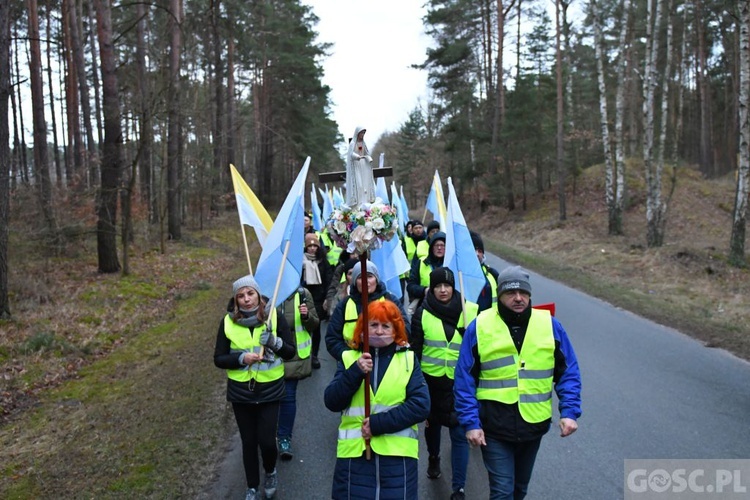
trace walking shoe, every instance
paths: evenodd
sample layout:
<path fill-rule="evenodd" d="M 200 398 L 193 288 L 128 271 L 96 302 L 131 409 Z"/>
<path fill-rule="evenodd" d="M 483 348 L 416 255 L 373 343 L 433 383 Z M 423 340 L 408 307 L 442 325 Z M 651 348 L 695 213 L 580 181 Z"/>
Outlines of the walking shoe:
<path fill-rule="evenodd" d="M 321 368 L 321 364 L 317 356 L 312 356 L 311 364 L 313 369 L 319 369 Z"/>
<path fill-rule="evenodd" d="M 256 489 L 254 488 L 248 488 L 246 495 L 245 500 L 255 500 L 260 499 L 260 497 Z"/>
<path fill-rule="evenodd" d="M 275 468 L 272 473 L 266 473 L 264 484 L 265 497 L 270 500 L 275 495 L 278 485 L 277 471 Z"/>
<path fill-rule="evenodd" d="M 465 495 L 464 488 L 460 488 L 452 493 L 450 500 L 465 500 Z"/>
<path fill-rule="evenodd" d="M 427 473 L 428 477 L 432 479 L 436 479 L 440 477 L 441 473 L 440 466 L 440 456 L 429 456 Z"/>
<path fill-rule="evenodd" d="M 279 441 L 279 446 L 280 458 L 284 461 L 290 461 L 293 457 L 290 438 L 280 438 Z"/>

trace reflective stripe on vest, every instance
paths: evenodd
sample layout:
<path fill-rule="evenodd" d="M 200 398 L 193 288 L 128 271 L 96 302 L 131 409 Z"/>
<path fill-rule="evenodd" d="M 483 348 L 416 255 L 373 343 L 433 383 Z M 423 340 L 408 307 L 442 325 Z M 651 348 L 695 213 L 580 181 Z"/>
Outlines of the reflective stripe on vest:
<path fill-rule="evenodd" d="M 260 324 L 252 329 L 239 325 L 232 320 L 231 315 L 227 314 L 224 319 L 224 329 L 225 335 L 230 341 L 230 352 L 236 353 L 238 357 L 241 352 L 260 352 L 261 346 L 259 342 L 260 336 L 266 328 L 266 324 Z M 253 379 L 261 383 L 270 382 L 281 378 L 285 375 L 282 359 L 275 355 L 273 362 L 260 362 L 237 369 L 228 369 L 226 374 L 229 378 L 238 382 L 248 382 Z M 276 311 L 274 307 L 271 320 L 274 327 L 272 334 L 276 335 Z"/>
<path fill-rule="evenodd" d="M 458 332 L 458 328 L 463 328 L 476 317 L 478 305 L 470 302 L 466 302 L 466 313 L 469 321 L 465 321 L 463 310 L 460 316 L 452 339 L 449 343 L 446 338 L 443 322 L 427 310 L 423 310 L 422 319 L 422 327 L 424 334 L 424 340 L 421 363 L 421 367 L 424 373 L 436 377 L 446 376 L 453 381 L 455 368 L 457 362 L 462 341 L 462 335 Z"/>
<path fill-rule="evenodd" d="M 377 393 L 373 394 L 370 388 L 371 414 L 382 413 L 397 407 L 406 400 L 406 388 L 415 362 L 413 350 L 395 353 L 378 387 Z M 343 411 L 338 432 L 337 458 L 351 458 L 360 457 L 365 450 L 365 441 L 362 436 L 361 427 L 365 417 L 364 381 L 353 396 L 349 407 Z M 370 441 L 371 449 L 380 455 L 418 458 L 419 449 L 417 424 L 393 433 L 373 436 Z M 361 353 L 355 349 L 342 352 L 342 362 L 347 369 L 357 360 Z"/>
<path fill-rule="evenodd" d="M 295 313 L 294 317 L 295 337 L 297 348 L 297 356 L 301 359 L 305 359 L 309 357 L 311 353 L 311 349 L 312 339 L 310 334 L 304 327 L 299 309 L 300 305 L 300 293 L 294 293 L 294 307 Z"/>
<path fill-rule="evenodd" d="M 520 413 L 526 422 L 539 423 L 552 417 L 552 398 L 555 344 L 550 311 L 533 309 L 531 315 L 520 354 L 516 348 L 507 325 L 503 322 L 495 308 L 481 312 L 476 321 L 477 345 L 480 361 L 480 372 L 476 395 L 478 400 L 492 400 L 507 404 L 518 403 Z"/>
<path fill-rule="evenodd" d="M 354 337 L 354 333 L 356 324 L 359 314 L 357 305 L 351 297 L 348 297 L 346 307 L 345 305 L 343 332 L 343 338 L 347 345 L 350 345 Z M 385 300 L 385 296 L 381 296 L 378 300 Z"/>

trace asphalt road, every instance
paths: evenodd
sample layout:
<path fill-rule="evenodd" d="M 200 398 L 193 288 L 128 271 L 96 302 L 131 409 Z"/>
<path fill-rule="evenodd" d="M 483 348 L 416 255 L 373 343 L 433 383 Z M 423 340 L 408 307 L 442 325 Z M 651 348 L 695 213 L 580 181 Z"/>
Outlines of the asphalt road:
<path fill-rule="evenodd" d="M 532 272 L 533 303 L 556 302 L 556 315 L 568 332 L 578 356 L 583 380 L 583 415 L 579 421 L 579 431 L 567 438 L 560 438 L 555 425 L 543 439 L 527 499 L 602 500 L 624 498 L 624 459 L 750 459 L 750 390 L 750 364 L 719 350 L 707 348 L 679 332 L 653 323 Z M 327 410 L 323 403 L 323 391 L 335 372 L 335 361 L 322 351 L 321 359 L 323 367 L 299 385 L 297 419 L 293 438 L 294 460 L 279 463 L 279 499 L 329 499 L 334 464 L 338 415 Z M 218 476 L 208 493 L 211 498 L 243 499 L 245 490 L 238 436 L 234 438 Z M 446 499 L 450 496 L 449 438 L 443 430 L 443 476 L 435 481 L 426 477 L 426 448 L 420 439 L 420 499 Z M 488 497 L 487 477 L 478 448 L 470 456 L 466 493 L 468 499 Z M 508 263 L 488 254 L 488 263 L 501 271 Z"/>

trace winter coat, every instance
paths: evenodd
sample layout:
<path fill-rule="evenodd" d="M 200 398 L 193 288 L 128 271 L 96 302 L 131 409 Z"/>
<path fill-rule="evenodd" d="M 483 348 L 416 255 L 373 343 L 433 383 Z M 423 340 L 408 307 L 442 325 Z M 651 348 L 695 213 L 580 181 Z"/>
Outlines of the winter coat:
<path fill-rule="evenodd" d="M 295 354 L 293 358 L 284 362 L 285 379 L 290 380 L 295 379 L 297 380 L 309 377 L 312 373 L 312 356 L 308 356 L 304 359 L 300 358 L 298 353 L 295 329 L 295 320 L 296 312 L 294 306 L 294 298 L 297 293 L 302 293 L 300 299 L 300 303 L 305 303 L 308 307 L 308 314 L 306 319 L 302 318 L 302 325 L 310 335 L 318 326 L 320 322 L 315 308 L 312 296 L 308 290 L 301 286 L 296 293 L 291 296 L 283 303 L 279 306 L 278 311 L 284 318 L 292 331 L 292 338 L 295 349 Z"/>
<path fill-rule="evenodd" d="M 364 453 L 360 458 L 338 458 L 335 466 L 332 489 L 332 498 L 337 500 L 342 499 L 370 500 L 375 499 L 418 499 L 418 460 L 411 458 L 379 455 L 371 451 L 371 459 L 367 460 Z M 392 410 L 371 415 L 370 420 L 370 428 L 373 435 L 392 433 L 408 428 L 426 419 L 429 412 L 430 402 L 429 393 L 419 364 L 415 363 L 408 376 L 405 401 Z M 353 396 L 359 389 L 364 379 L 364 374 L 356 363 L 347 368 L 339 360 L 334 378 L 325 390 L 324 399 L 327 409 L 336 412 L 343 412 L 350 404 Z M 376 390 L 396 352 L 406 348 L 392 344 L 386 348 L 370 348 L 373 359 L 372 385 Z"/>

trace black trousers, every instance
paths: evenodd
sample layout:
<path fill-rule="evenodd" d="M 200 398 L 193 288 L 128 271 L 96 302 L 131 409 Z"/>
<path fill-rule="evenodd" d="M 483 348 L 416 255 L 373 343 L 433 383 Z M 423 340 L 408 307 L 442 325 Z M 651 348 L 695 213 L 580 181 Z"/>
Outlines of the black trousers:
<path fill-rule="evenodd" d="M 248 488 L 258 488 L 260 483 L 258 448 L 259 449 L 263 467 L 266 473 L 271 473 L 275 468 L 278 455 L 276 441 L 280 401 L 261 403 L 262 404 L 250 404 L 232 403 L 235 417 L 239 430 L 242 443 L 243 464 Z"/>

